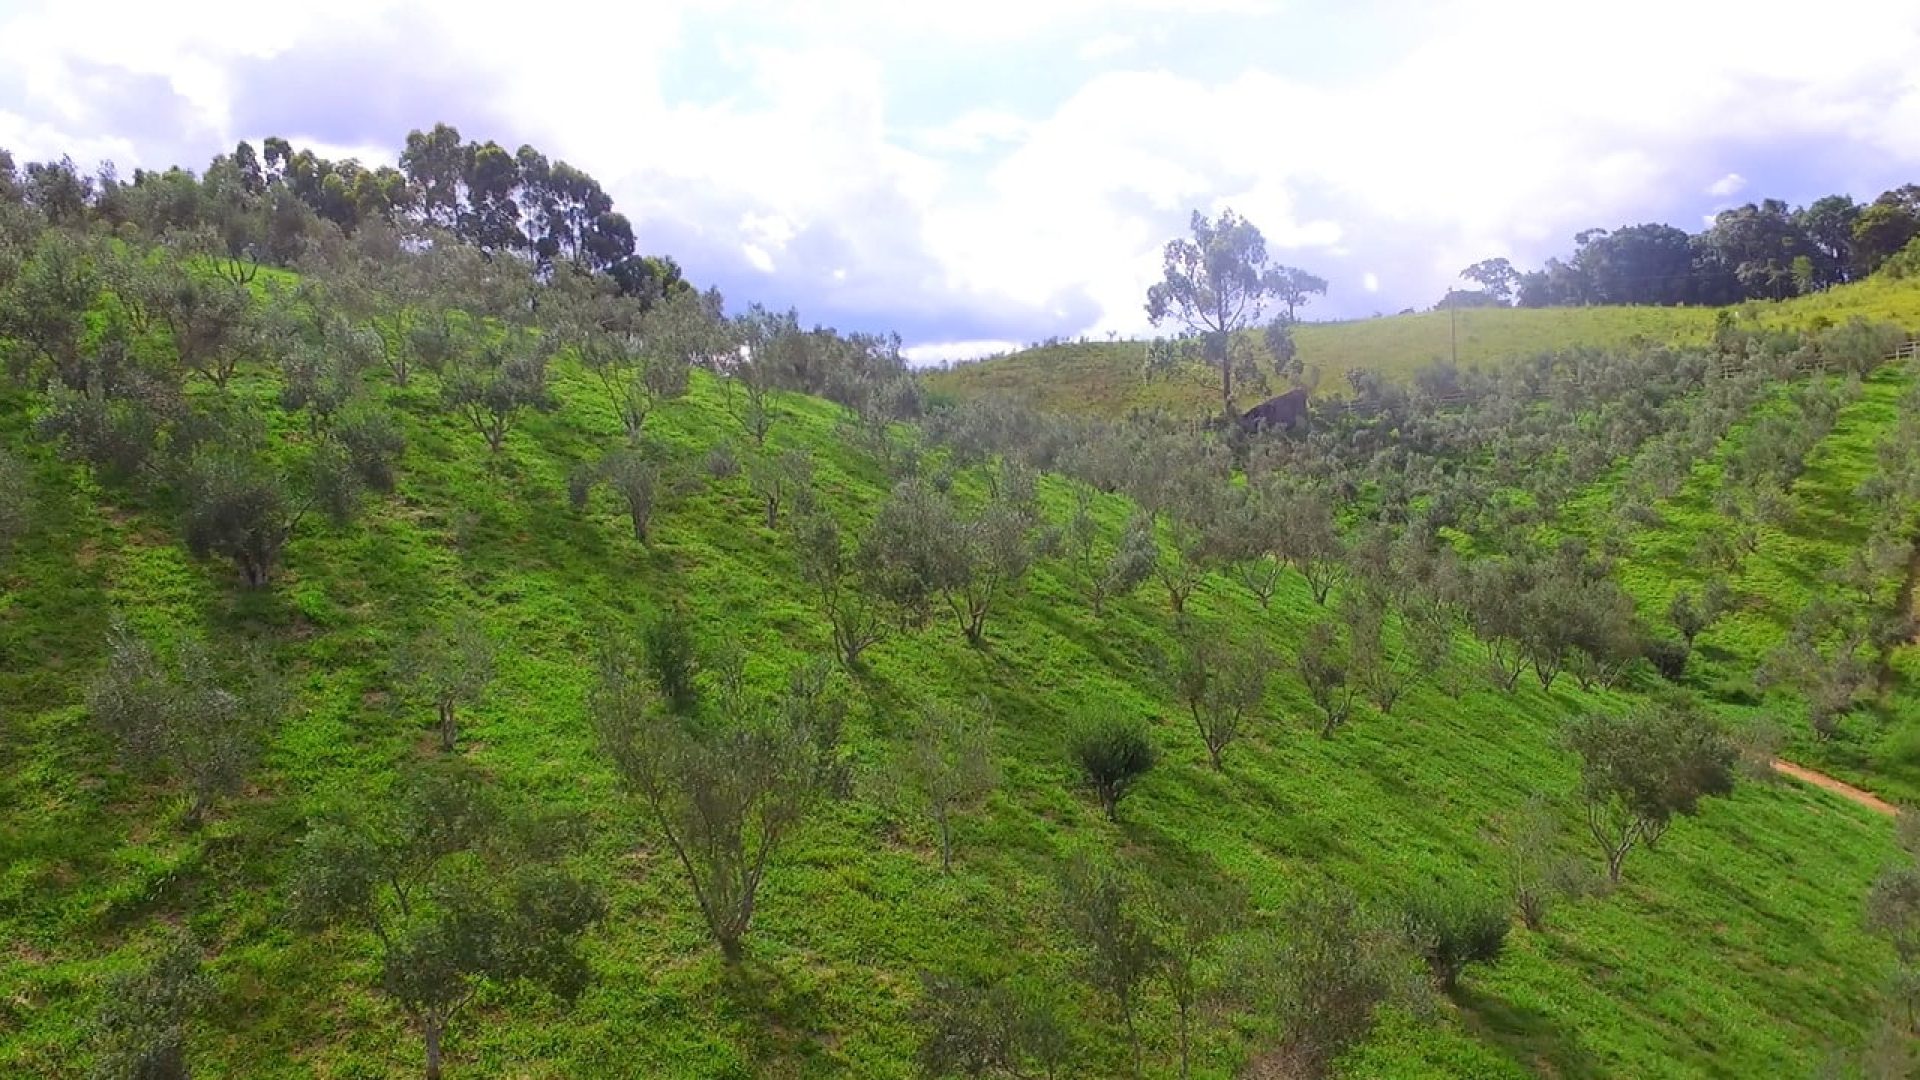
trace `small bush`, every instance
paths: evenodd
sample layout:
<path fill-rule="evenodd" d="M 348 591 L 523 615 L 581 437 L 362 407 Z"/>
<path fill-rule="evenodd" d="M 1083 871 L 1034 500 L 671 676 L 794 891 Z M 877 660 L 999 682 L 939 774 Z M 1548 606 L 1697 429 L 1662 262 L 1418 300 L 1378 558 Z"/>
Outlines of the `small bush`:
<path fill-rule="evenodd" d="M 1154 766 L 1158 754 L 1143 720 L 1133 716 L 1106 712 L 1094 712 L 1083 717 L 1076 725 L 1070 745 L 1072 757 L 1079 766 L 1088 784 L 1094 789 L 1109 820 L 1117 821 L 1117 806 L 1138 780 Z"/>
<path fill-rule="evenodd" d="M 716 444 L 707 451 L 704 464 L 707 475 L 716 480 L 733 478 L 742 471 L 734 445 L 728 441 Z"/>
<path fill-rule="evenodd" d="M 1438 887 L 1407 902 L 1402 913 L 1404 927 L 1411 946 L 1425 960 L 1437 988 L 1445 992 L 1454 991 L 1465 968 L 1472 963 L 1493 963 L 1503 951 L 1510 924 L 1504 904 L 1488 899 L 1465 896 Z"/>
<path fill-rule="evenodd" d="M 682 612 L 669 611 L 648 624 L 642 638 L 642 651 L 647 672 L 657 691 L 671 712 L 682 717 L 692 717 L 698 708 L 699 693 L 696 681 L 699 665 L 689 620 Z"/>

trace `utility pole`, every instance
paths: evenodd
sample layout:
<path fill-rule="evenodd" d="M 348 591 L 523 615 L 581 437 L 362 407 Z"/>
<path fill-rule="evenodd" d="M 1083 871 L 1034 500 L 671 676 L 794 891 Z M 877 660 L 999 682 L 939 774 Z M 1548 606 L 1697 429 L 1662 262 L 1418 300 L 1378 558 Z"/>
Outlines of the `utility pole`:
<path fill-rule="evenodd" d="M 1452 365 L 1457 369 L 1458 365 L 1457 344 L 1457 289 L 1450 287 L 1447 296 L 1450 315 L 1450 353 Z"/>

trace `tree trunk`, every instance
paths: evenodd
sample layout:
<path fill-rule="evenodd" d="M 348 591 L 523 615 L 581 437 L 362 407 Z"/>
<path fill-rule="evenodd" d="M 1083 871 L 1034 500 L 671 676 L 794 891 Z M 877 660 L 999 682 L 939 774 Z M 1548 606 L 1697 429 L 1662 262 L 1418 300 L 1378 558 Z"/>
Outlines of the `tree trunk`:
<path fill-rule="evenodd" d="M 1189 1008 L 1185 1000 L 1177 1002 L 1180 1063 L 1180 1077 L 1184 1080 L 1188 1080 L 1190 1075 L 1189 1020 Z"/>
<path fill-rule="evenodd" d="M 1624 860 L 1632 844 L 1628 842 L 1610 850 L 1608 854 L 1608 874 L 1610 883 L 1616 885 L 1620 882 Z"/>
<path fill-rule="evenodd" d="M 451 753 L 455 748 L 457 735 L 457 725 L 454 702 L 450 701 L 441 701 L 438 705 L 440 748 L 443 752 Z"/>
<path fill-rule="evenodd" d="M 442 1054 L 441 1045 L 442 1031 L 439 1023 L 431 1021 L 425 1025 L 425 1072 L 426 1080 L 440 1080 L 442 1073 Z"/>
<path fill-rule="evenodd" d="M 941 849 L 941 866 L 943 874 L 950 872 L 951 864 L 951 835 L 950 822 L 944 814 L 938 820 Z"/>
<path fill-rule="evenodd" d="M 1132 1058 L 1132 1071 L 1131 1075 L 1137 1078 L 1142 1075 L 1142 1052 L 1133 1008 L 1130 1003 L 1123 1005 L 1123 1012 Z"/>

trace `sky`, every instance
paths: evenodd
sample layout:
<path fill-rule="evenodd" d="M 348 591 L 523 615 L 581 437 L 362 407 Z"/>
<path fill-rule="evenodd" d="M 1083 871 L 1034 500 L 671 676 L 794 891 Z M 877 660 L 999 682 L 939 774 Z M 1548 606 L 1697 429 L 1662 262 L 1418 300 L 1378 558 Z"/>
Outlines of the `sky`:
<path fill-rule="evenodd" d="M 1159 274 L 1160 251 L 1193 214 L 1231 207 L 1263 229 L 1272 256 L 1330 281 L 1306 317 L 1357 318 L 1435 304 L 1467 263 L 1501 254 L 1525 270 L 1568 250 L 1578 229 L 1662 220 L 1694 231 L 1718 209 L 1767 196 L 1800 204 L 1834 191 L 1865 199 L 1920 176 L 1920 4 L 1909 0 L 1611 0 L 1605 4 L 1530 0 L 986 0 L 939 4 L 880 0 L 519 5 L 332 0 L 324 4 L 0 0 L 0 143 L 23 161 L 70 155 L 83 166 L 199 168 L 238 141 L 278 135 L 328 156 L 391 164 L 409 130 L 449 121 L 469 138 L 532 146 L 596 175 L 634 222 L 643 252 L 673 255 L 695 283 L 720 287 L 730 305 L 796 306 L 804 321 L 853 330 L 898 330 L 919 362 L 979 356 L 1049 337 L 1145 335 L 1144 293 Z"/>

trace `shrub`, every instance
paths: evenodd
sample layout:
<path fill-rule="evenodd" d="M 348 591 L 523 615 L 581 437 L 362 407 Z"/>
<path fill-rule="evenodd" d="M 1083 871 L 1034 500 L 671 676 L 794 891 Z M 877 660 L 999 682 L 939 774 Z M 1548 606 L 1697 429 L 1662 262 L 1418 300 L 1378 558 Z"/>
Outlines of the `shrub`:
<path fill-rule="evenodd" d="M 1117 805 L 1133 787 L 1156 763 L 1157 752 L 1144 721 L 1134 716 L 1102 711 L 1092 711 L 1080 717 L 1071 735 L 1070 752 L 1089 786 L 1093 788 L 1109 821 L 1117 821 Z"/>
<path fill-rule="evenodd" d="M 105 985 L 101 1007 L 93 1026 L 93 1039 L 98 1056 L 90 1076 L 98 1080 L 186 1080 L 191 1075 L 187 1055 L 187 1027 L 195 1011 L 208 999 L 210 990 L 198 950 L 191 939 L 183 935 L 173 938 L 151 962 L 139 970 L 117 974 Z"/>
<path fill-rule="evenodd" d="M 696 683 L 699 666 L 690 620 L 681 610 L 673 609 L 662 614 L 647 625 L 641 637 L 642 655 L 648 677 L 671 713 L 682 717 L 693 717 L 699 705 L 699 689 Z"/>
<path fill-rule="evenodd" d="M 1438 885 L 1432 891 L 1420 894 L 1406 903 L 1401 914 L 1410 946 L 1425 960 L 1437 988 L 1444 992 L 1453 992 L 1464 969 L 1470 964 L 1495 962 L 1503 950 L 1510 923 L 1503 904 L 1484 898 L 1465 895 Z"/>

